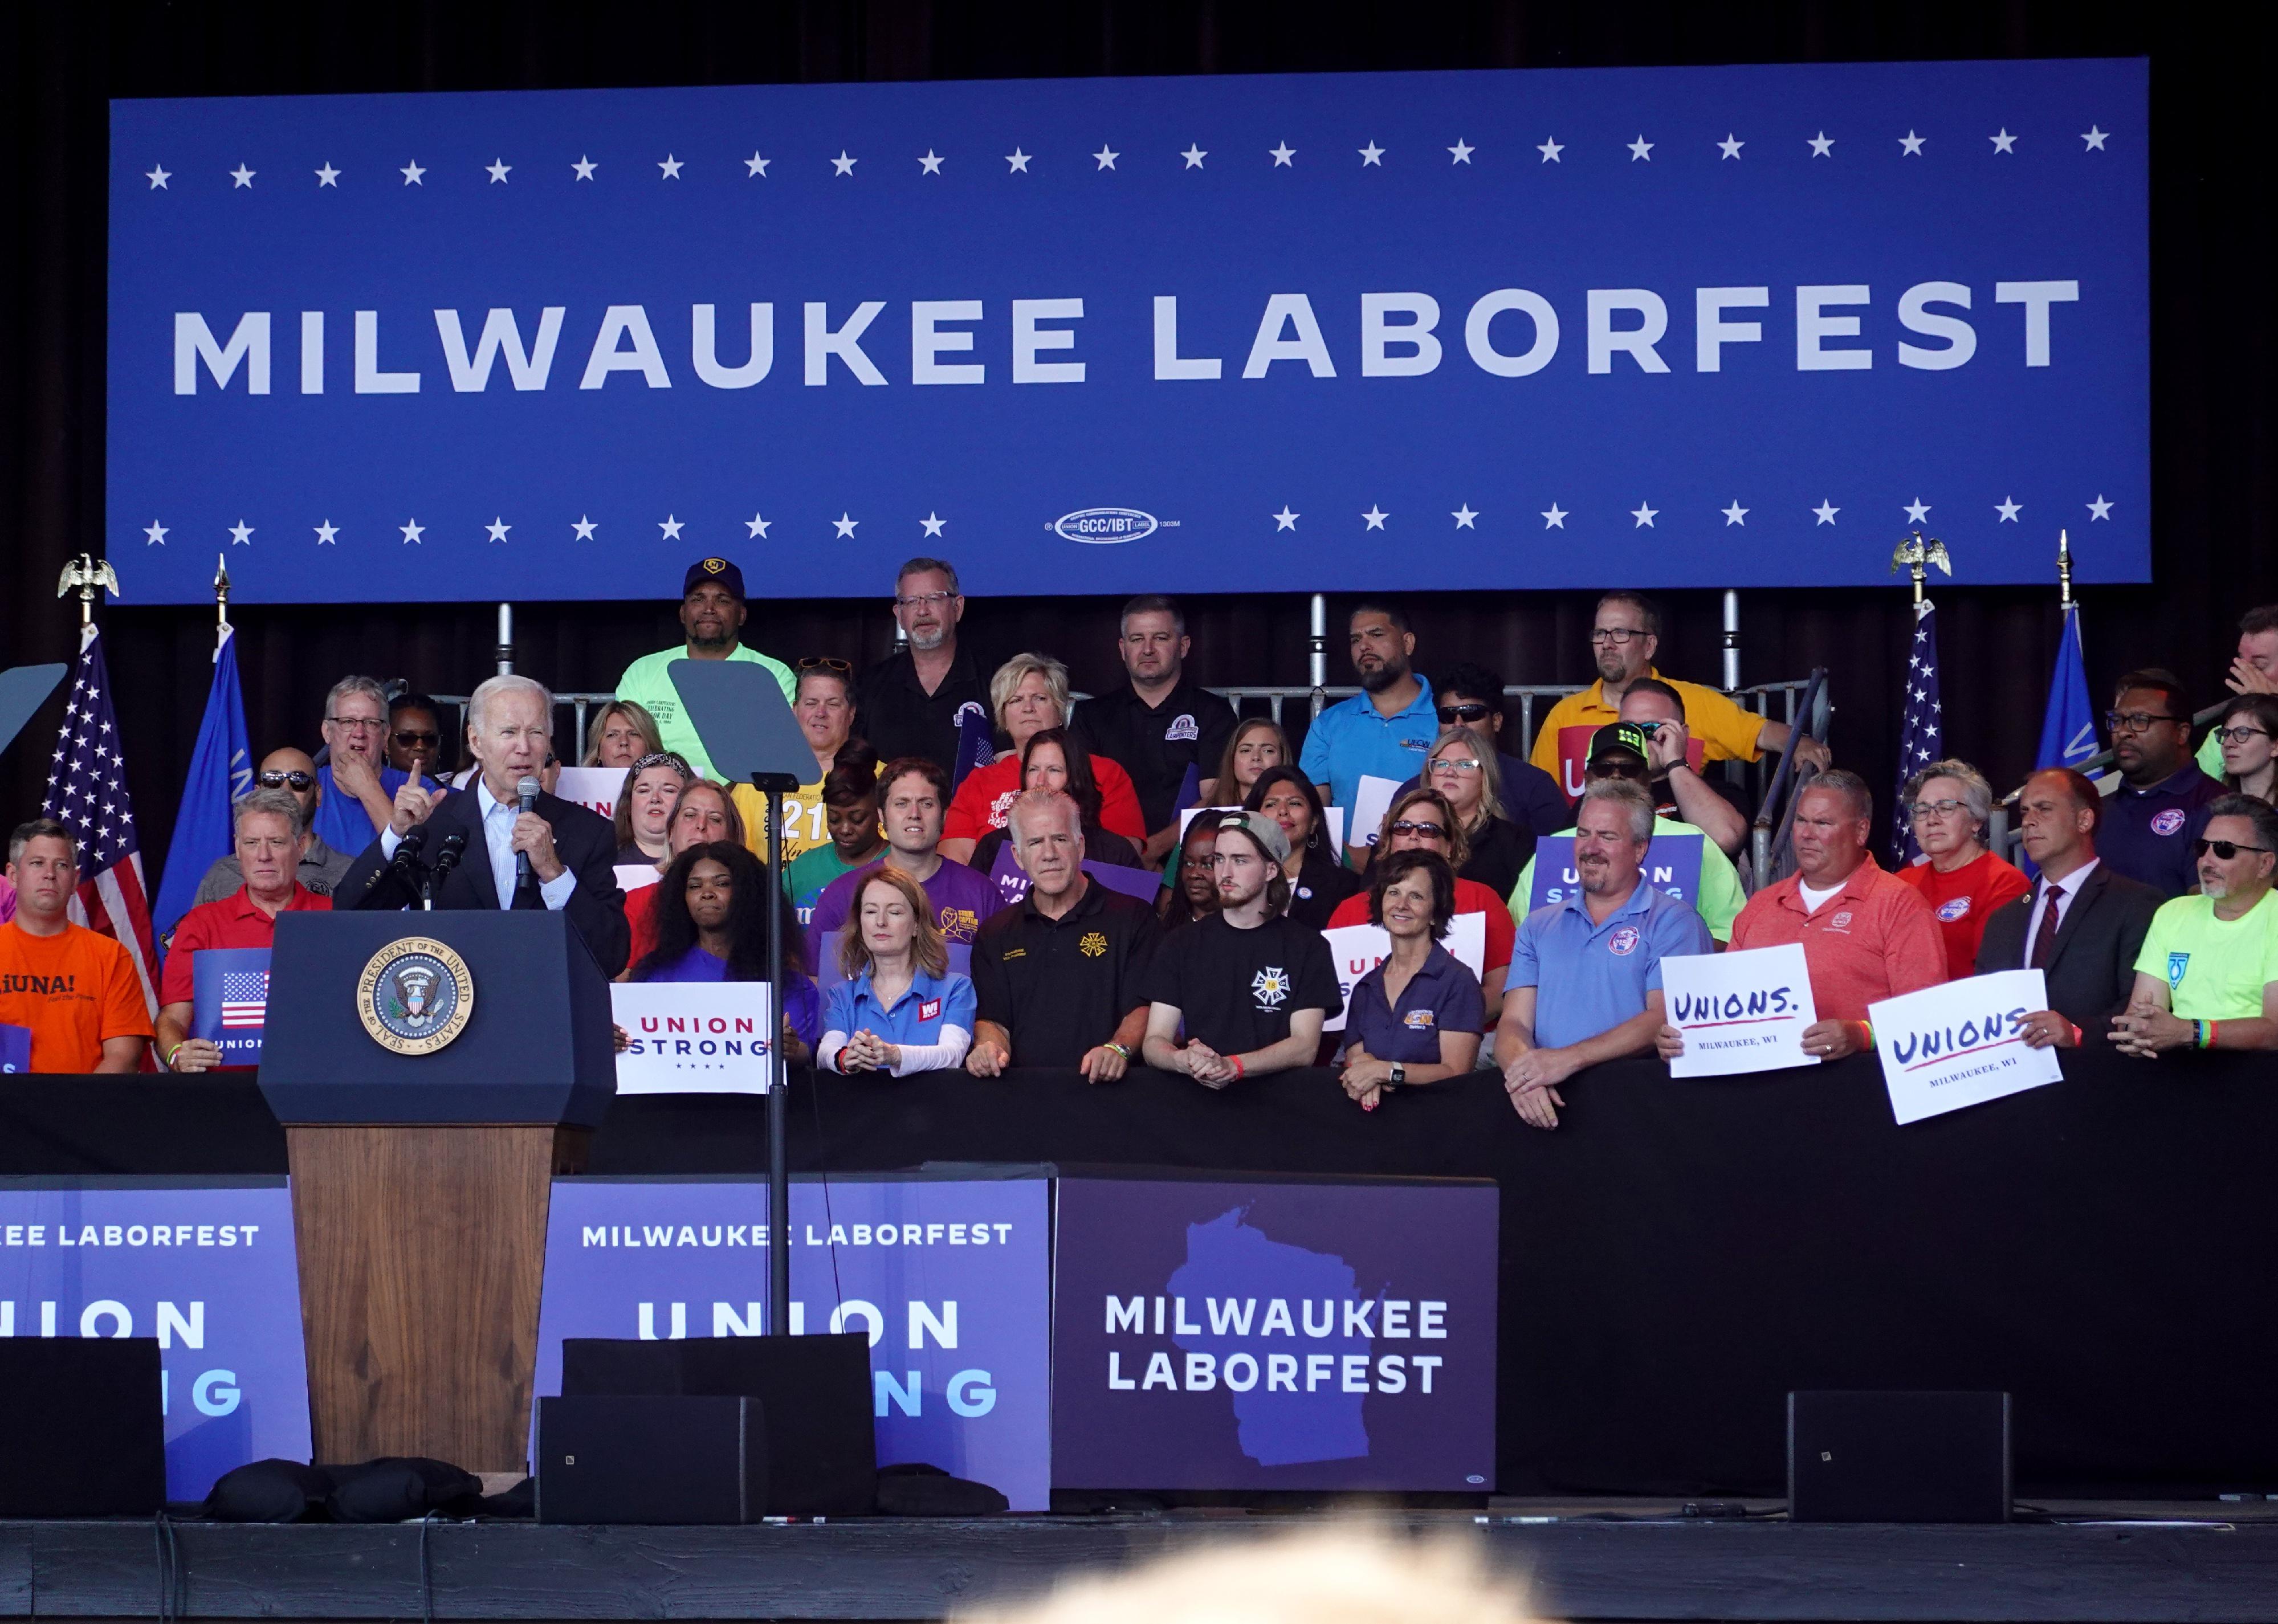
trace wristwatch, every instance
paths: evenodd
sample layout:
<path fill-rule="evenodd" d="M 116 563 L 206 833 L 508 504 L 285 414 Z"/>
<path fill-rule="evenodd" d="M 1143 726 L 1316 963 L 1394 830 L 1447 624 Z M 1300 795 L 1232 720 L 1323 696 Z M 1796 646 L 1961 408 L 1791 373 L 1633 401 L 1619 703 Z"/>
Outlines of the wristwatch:
<path fill-rule="evenodd" d="M 1404 1086 L 1407 1081 L 1404 1064 L 1396 1062 L 1390 1064 L 1388 1070 L 1388 1086 Z"/>

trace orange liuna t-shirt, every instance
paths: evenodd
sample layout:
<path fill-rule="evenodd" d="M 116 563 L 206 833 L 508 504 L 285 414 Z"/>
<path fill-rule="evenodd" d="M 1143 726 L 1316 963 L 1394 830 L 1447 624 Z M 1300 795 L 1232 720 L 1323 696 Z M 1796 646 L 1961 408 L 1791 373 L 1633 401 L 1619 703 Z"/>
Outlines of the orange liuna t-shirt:
<path fill-rule="evenodd" d="M 101 1059 L 103 1040 L 115 1036 L 154 1034 L 143 989 L 126 950 L 112 939 L 77 925 L 68 925 L 59 936 L 31 935 L 12 920 L 0 926 L 0 1023 L 25 1027 L 31 1032 L 31 1070 L 35 1072 L 85 1073 L 93 1071 Z"/>

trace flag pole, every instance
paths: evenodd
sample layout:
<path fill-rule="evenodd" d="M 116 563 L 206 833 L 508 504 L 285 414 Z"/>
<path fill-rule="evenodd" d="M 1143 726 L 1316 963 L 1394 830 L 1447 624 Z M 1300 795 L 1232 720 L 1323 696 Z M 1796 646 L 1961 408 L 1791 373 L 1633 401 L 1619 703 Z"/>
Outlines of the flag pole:
<path fill-rule="evenodd" d="M 1945 574 L 1951 575 L 1949 554 L 1941 539 L 1924 538 L 1917 529 L 1899 543 L 1892 556 L 1891 571 L 1894 573 L 1902 567 L 1909 568 L 1916 619 L 1920 618 L 1924 603 L 1927 568 L 1933 566 Z"/>
<path fill-rule="evenodd" d="M 2068 614 L 2073 601 L 2072 591 L 2072 562 L 2069 553 L 2068 531 L 2060 530 L 2058 553 L 2058 567 L 2060 597 L 2060 611 Z"/>
<path fill-rule="evenodd" d="M 220 647 L 228 641 L 232 629 L 228 615 L 228 605 L 231 585 L 226 568 L 226 555 L 218 553 L 218 568 L 213 584 L 217 602 L 218 627 L 216 655 L 218 659 Z"/>
<path fill-rule="evenodd" d="M 105 591 L 113 597 L 123 596 L 113 568 L 108 559 L 98 560 L 84 553 L 65 564 L 57 594 L 60 599 L 76 588 L 80 606 L 80 639 L 82 650 L 93 632 L 92 608 L 99 590 Z"/>

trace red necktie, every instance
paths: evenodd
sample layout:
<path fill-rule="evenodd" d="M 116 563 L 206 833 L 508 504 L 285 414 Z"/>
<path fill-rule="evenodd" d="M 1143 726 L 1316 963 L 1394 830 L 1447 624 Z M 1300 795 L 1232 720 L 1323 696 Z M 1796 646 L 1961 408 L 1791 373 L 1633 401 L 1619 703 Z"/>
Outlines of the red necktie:
<path fill-rule="evenodd" d="M 2052 956 L 2059 925 L 2060 904 L 2064 895 L 2055 885 L 2044 882 L 2041 920 L 2031 947 L 2026 968 L 2045 968 Z"/>

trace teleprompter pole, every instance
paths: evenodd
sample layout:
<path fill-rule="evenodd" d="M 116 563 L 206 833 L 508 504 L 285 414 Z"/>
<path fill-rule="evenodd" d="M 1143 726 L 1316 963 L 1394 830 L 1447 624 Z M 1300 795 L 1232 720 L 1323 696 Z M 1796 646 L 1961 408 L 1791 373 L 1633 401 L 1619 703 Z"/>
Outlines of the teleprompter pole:
<path fill-rule="evenodd" d="M 768 976 L 775 1030 L 768 1033 L 768 1290 L 766 1335 L 789 1335 L 790 1272 L 787 1145 L 787 1071 L 784 1058 L 783 1031 L 785 1003 L 783 973 L 782 840 L 781 797 L 798 789 L 799 782 L 794 775 L 754 772 L 750 780 L 766 800 L 768 836 Z"/>

